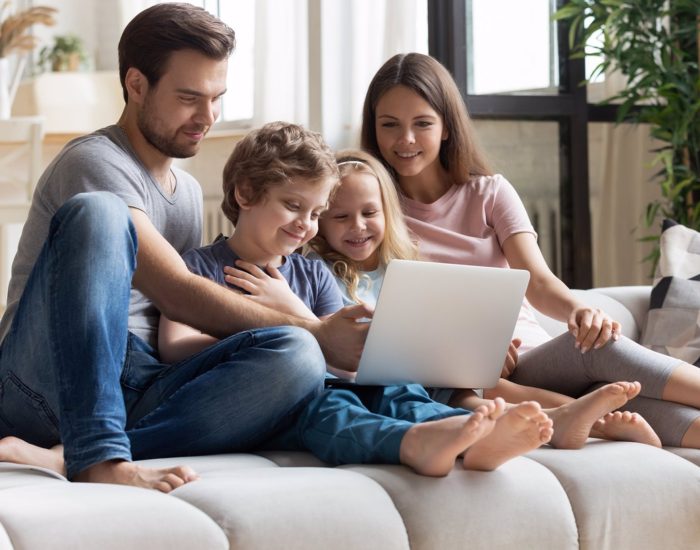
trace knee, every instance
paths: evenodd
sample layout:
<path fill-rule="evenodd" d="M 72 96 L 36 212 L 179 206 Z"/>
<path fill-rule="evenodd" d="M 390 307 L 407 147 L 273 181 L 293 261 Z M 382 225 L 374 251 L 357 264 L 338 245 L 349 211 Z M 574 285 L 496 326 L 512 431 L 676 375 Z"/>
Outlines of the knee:
<path fill-rule="evenodd" d="M 122 199 L 112 193 L 106 192 L 88 192 L 75 195 L 65 202 L 59 209 L 54 217 L 54 221 L 73 230 L 80 231 L 86 239 L 93 235 L 101 239 L 109 239 L 114 233 L 132 229 L 128 207 Z"/>
<path fill-rule="evenodd" d="M 113 255 L 123 244 L 123 248 L 135 256 L 136 248 L 136 233 L 126 203 L 116 195 L 106 192 L 90 192 L 78 194 L 72 197 L 61 206 L 52 219 L 49 239 L 57 239 L 59 235 L 66 237 L 61 240 L 71 246 L 89 250 L 93 253 L 98 252 L 100 245 L 108 255 Z"/>
<path fill-rule="evenodd" d="M 299 392 L 317 394 L 322 390 L 326 369 L 325 359 L 316 339 L 311 333 L 303 329 L 289 326 L 291 327 L 279 327 L 279 342 L 286 356 L 285 365 L 290 377 L 294 379 Z"/>

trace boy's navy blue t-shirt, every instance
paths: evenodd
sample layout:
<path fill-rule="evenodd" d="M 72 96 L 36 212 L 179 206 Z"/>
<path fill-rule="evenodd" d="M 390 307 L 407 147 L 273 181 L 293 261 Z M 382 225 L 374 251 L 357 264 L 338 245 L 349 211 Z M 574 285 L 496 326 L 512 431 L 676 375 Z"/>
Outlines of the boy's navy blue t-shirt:
<path fill-rule="evenodd" d="M 291 289 L 316 316 L 320 317 L 332 314 L 343 307 L 343 298 L 333 276 L 323 261 L 310 259 L 295 253 L 284 258 L 284 262 L 278 269 L 282 275 L 287 281 Z M 210 245 L 190 250 L 183 254 L 183 258 L 191 272 L 208 278 L 224 286 L 239 289 L 225 281 L 224 266 L 235 267 L 235 261 L 239 259 L 227 244 L 227 239 L 220 239 Z"/>

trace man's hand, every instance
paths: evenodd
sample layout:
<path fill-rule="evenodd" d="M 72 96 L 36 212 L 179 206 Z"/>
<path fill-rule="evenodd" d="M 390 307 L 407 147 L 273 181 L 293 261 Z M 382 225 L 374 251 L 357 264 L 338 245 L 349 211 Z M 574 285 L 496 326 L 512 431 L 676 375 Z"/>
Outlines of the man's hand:
<path fill-rule="evenodd" d="M 363 318 L 371 318 L 373 314 L 373 309 L 364 304 L 345 307 L 310 329 L 319 342 L 328 363 L 339 369 L 349 372 L 356 372 L 367 333 L 369 323 L 357 321 Z"/>
<path fill-rule="evenodd" d="M 516 338 L 511 341 L 508 351 L 501 373 L 501 378 L 508 379 L 517 366 L 518 358 L 518 349 L 521 344 L 521 339 Z"/>

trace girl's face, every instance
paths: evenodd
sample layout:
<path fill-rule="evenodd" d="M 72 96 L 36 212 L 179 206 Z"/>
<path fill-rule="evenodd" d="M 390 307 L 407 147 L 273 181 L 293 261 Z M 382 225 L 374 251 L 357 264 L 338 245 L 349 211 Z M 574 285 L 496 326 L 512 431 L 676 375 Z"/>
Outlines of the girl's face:
<path fill-rule="evenodd" d="M 378 181 L 372 174 L 354 172 L 342 178 L 341 185 L 335 194 L 329 208 L 323 215 L 320 222 L 320 233 L 335 251 L 357 262 L 363 271 L 370 271 L 378 268 L 379 258 L 378 250 L 384 238 L 385 222 L 382 199 Z"/>
<path fill-rule="evenodd" d="M 295 178 L 293 182 L 270 187 L 260 201 L 251 205 L 245 205 L 243 200 L 238 201 L 241 209 L 237 226 L 232 236 L 233 244 L 237 246 L 236 252 L 246 260 L 263 265 L 268 264 L 279 265 L 282 256 L 287 256 L 306 243 L 317 234 L 319 214 L 326 208 L 330 192 L 335 182 L 331 179 L 322 182 Z M 236 238 L 236 232 L 239 238 L 245 236 L 245 240 Z"/>
<path fill-rule="evenodd" d="M 384 159 L 397 173 L 400 179 L 409 177 L 422 176 L 436 177 L 441 170 L 439 155 L 441 143 L 448 137 L 441 116 L 418 94 L 406 86 L 397 85 L 382 95 L 376 106 L 375 131 L 380 152 Z"/>

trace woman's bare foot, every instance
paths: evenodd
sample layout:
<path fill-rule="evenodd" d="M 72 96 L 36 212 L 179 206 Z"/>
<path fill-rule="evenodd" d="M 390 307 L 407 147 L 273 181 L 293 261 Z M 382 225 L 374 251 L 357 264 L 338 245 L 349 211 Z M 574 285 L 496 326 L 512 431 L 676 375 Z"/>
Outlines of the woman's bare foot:
<path fill-rule="evenodd" d="M 595 423 L 591 432 L 591 436 L 612 440 L 637 442 L 658 447 L 662 446 L 660 439 L 653 429 L 642 416 L 637 413 L 626 411 L 616 411 L 607 414 Z"/>
<path fill-rule="evenodd" d="M 42 467 L 56 472 L 62 475 L 66 476 L 63 454 L 63 447 L 59 445 L 49 449 L 36 446 L 18 438 L 12 436 L 8 436 L 0 439 L 0 462 L 9 462 L 26 465 Z"/>
<path fill-rule="evenodd" d="M 540 405 L 533 401 L 527 401 L 511 407 L 501 418 L 496 421 L 494 429 L 487 435 L 472 445 L 465 453 L 463 463 L 465 469 L 491 471 L 507 461 L 534 449 L 548 442 L 552 435 L 552 422 L 542 410 Z"/>
<path fill-rule="evenodd" d="M 554 434 L 550 443 L 553 447 L 563 449 L 580 449 L 591 434 L 591 430 L 598 420 L 608 413 L 620 407 L 640 393 L 641 387 L 640 382 L 615 382 L 601 387 L 588 394 L 584 395 L 570 403 L 548 411 L 549 416 L 553 419 Z"/>
<path fill-rule="evenodd" d="M 457 457 L 476 441 L 485 436 L 493 429 L 497 418 L 503 414 L 505 405 L 504 401 L 500 398 L 490 403 L 475 408 L 471 415 L 462 415 L 416 424 L 407 431 L 402 440 L 400 448 L 400 459 L 401 463 L 411 467 L 419 474 L 430 476 L 445 476 L 452 470 Z"/>
<path fill-rule="evenodd" d="M 158 490 L 162 492 L 167 493 L 191 481 L 198 479 L 198 475 L 190 468 L 186 466 L 181 466 L 160 469 L 146 468 L 127 461 L 111 460 L 91 466 L 80 473 L 72 480 L 78 482 L 109 483 L 127 485 Z"/>

